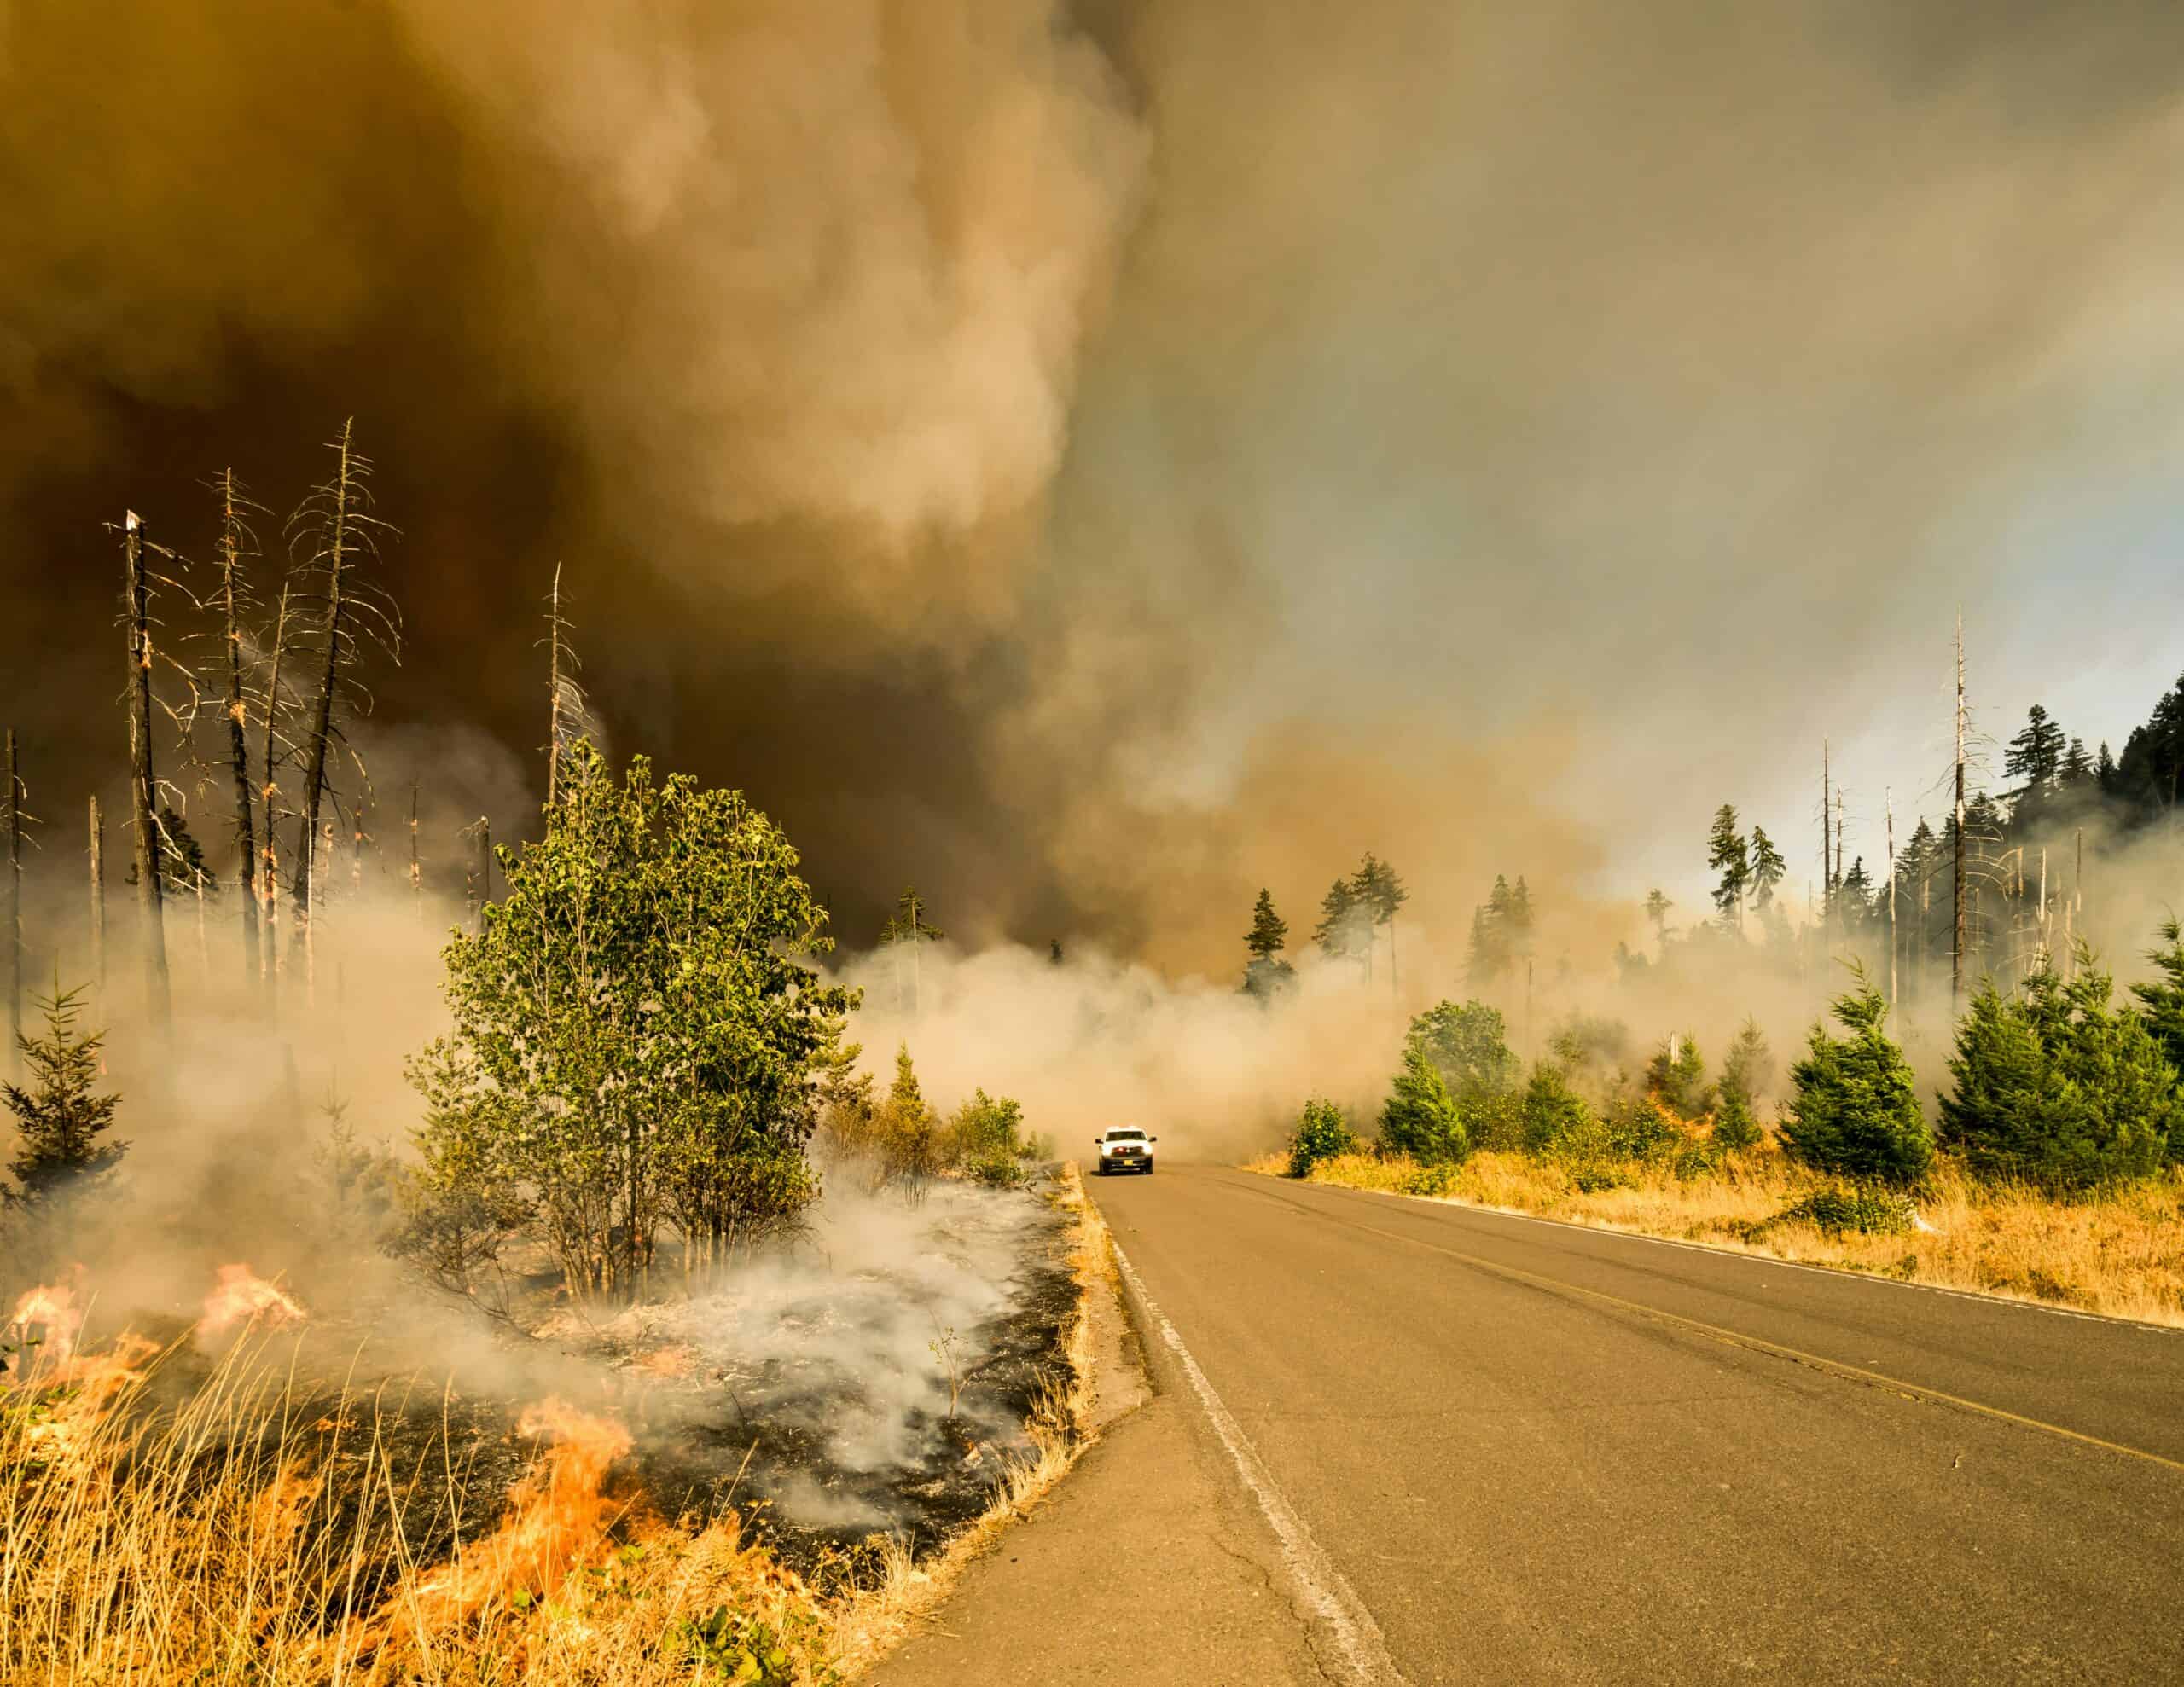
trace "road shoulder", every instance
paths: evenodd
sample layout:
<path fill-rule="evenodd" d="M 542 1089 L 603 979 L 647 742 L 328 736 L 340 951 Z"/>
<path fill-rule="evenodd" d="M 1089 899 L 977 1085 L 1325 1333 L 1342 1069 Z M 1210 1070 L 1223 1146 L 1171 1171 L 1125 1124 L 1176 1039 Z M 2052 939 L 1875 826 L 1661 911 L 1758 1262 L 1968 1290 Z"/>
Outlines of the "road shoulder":
<path fill-rule="evenodd" d="M 1091 1303 L 1095 1391 L 1089 1416 L 1096 1440 L 1055 1492 L 1002 1533 L 907 1642 L 866 1678 L 879 1687 L 1080 1687 L 1080 1684 L 1190 1684 L 1190 1687 L 1322 1682 L 1291 1595 L 1279 1545 L 1244 1493 L 1190 1391 L 1143 1340 L 1118 1284 L 1105 1276 Z"/>

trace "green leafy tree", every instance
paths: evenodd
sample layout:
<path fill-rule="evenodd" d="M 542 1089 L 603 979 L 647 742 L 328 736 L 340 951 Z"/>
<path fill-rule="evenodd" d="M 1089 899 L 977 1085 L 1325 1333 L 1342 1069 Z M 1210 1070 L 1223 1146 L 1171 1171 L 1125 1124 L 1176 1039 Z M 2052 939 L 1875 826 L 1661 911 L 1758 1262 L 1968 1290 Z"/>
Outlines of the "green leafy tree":
<path fill-rule="evenodd" d="M 1248 956 L 1241 992 L 1263 1000 L 1279 995 L 1294 983 L 1294 969 L 1283 957 L 1289 927 L 1275 909 L 1269 890 L 1263 888 L 1255 904 L 1252 927 L 1246 938 Z"/>
<path fill-rule="evenodd" d="M 1747 1019 L 1724 1059 L 1712 1139 L 1723 1148 L 1741 1152 L 1757 1146 L 1764 1137 L 1757 1109 L 1759 1097 L 1771 1087 L 1775 1072 L 1774 1057 L 1755 1017 Z"/>
<path fill-rule="evenodd" d="M 2143 1016 L 2111 1005 L 2112 978 L 2095 967 L 2089 952 L 2081 945 L 2076 975 L 2065 982 L 2051 966 L 2030 977 L 2018 994 L 2004 996 L 1990 979 L 1979 989 L 1960 1026 L 1950 1066 L 1955 1093 L 1941 1100 L 1942 1138 L 1983 1178 L 2023 1180 L 2053 1191 L 2071 1192 L 2146 1174 L 2160 1163 L 2172 1140 L 2184 1130 L 2184 1104 L 2175 1070 Z"/>
<path fill-rule="evenodd" d="M 1338 1107 L 1332 1101 L 1316 1098 L 1306 1103 L 1291 1139 L 1288 1173 L 1292 1178 L 1308 1178 L 1316 1163 L 1356 1151 L 1360 1144 Z"/>
<path fill-rule="evenodd" d="M 1022 1107 L 1015 1099 L 990 1097 L 981 1087 L 960 1108 L 950 1123 L 953 1155 L 967 1176 L 988 1186 L 1006 1187 L 1023 1183 L 1026 1176 Z"/>
<path fill-rule="evenodd" d="M 0 1085 L 0 1096 L 14 1119 L 18 1141 L 9 1165 L 15 1186 L 6 1193 L 10 1204 L 47 1215 L 79 1197 L 92 1192 L 109 1179 L 129 1145 L 104 1139 L 114 1123 L 120 1097 L 97 1092 L 104 1033 L 78 1031 L 84 991 L 60 989 L 57 980 L 53 992 L 35 1000 L 46 1025 L 42 1036 L 17 1033 L 16 1051 L 31 1083 Z"/>
<path fill-rule="evenodd" d="M 426 1166 L 452 1165 L 528 1209 L 574 1295 L 630 1295 L 649 1268 L 660 1224 L 671 1221 L 700 1261 L 793 1219 L 817 1191 L 802 1156 L 815 1121 L 816 1089 L 853 999 L 803 961 L 830 949 L 823 911 L 797 872 L 798 857 L 783 834 L 735 791 L 704 789 L 680 774 L 659 784 L 642 757 L 619 785 L 595 748 L 581 740 L 571 747 L 541 841 L 497 851 L 506 895 L 483 909 L 477 934 L 456 933 L 444 951 L 453 1029 L 413 1059 L 410 1077 L 427 1103 L 418 1144 Z"/>
<path fill-rule="evenodd" d="M 1785 1107 L 1779 1134 L 1786 1151 L 1802 1162 L 1827 1173 L 1899 1185 L 1923 1177 L 1933 1160 L 1933 1136 L 1920 1109 L 1912 1071 L 1899 1046 L 1885 1034 L 1887 1003 L 1860 968 L 1854 968 L 1856 986 L 1833 1003 L 1833 1015 L 1848 1035 L 1836 1038 L 1819 1022 L 1811 1029 L 1807 1054 L 1792 1067 L 1793 1093 Z"/>
<path fill-rule="evenodd" d="M 1750 838 L 1750 868 L 1754 907 L 1763 914 L 1772 909 L 1777 888 L 1786 874 L 1786 864 L 1780 851 L 1762 827 L 1755 824 Z"/>
<path fill-rule="evenodd" d="M 1420 1049 L 1439 1070 L 1460 1106 L 1467 1109 L 1508 1095 L 1521 1072 L 1521 1063 L 1507 1044 L 1505 1019 L 1499 1011 L 1474 999 L 1459 1006 L 1444 1000 L 1413 1018 L 1407 1035 L 1406 1049 Z"/>
<path fill-rule="evenodd" d="M 1456 1102 L 1442 1075 L 1423 1048 L 1414 1041 L 1406 1047 L 1402 1064 L 1380 1117 L 1380 1135 L 1384 1147 L 1427 1162 L 1458 1161 L 1468 1152 L 1470 1143 Z"/>
<path fill-rule="evenodd" d="M 1752 876 L 1748 842 L 1738 831 L 1738 813 L 1733 805 L 1725 803 L 1717 809 L 1710 834 L 1709 867 L 1720 875 L 1711 896 L 1723 926 L 1740 930 L 1744 900 Z"/>

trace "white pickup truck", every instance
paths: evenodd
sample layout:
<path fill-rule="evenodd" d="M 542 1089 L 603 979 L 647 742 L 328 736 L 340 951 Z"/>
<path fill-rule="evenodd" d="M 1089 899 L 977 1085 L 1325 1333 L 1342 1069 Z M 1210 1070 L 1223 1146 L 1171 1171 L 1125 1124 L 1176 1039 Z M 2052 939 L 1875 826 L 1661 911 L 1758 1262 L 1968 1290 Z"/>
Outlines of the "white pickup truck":
<path fill-rule="evenodd" d="M 1153 1144 L 1158 1140 L 1136 1127 L 1112 1128 L 1095 1139 L 1099 1151 L 1097 1171 L 1101 1176 L 1114 1172 L 1141 1172 L 1150 1175 L 1153 1170 Z"/>

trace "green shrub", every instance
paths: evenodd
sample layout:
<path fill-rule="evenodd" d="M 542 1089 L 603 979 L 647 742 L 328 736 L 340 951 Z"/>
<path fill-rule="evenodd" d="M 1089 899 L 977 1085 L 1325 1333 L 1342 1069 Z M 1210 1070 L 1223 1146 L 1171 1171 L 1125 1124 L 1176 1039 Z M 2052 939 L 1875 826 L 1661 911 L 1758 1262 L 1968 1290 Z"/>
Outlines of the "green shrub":
<path fill-rule="evenodd" d="M 1662 1112 L 1651 1093 L 1627 1093 L 1615 1099 L 1605 1117 L 1606 1152 L 1622 1159 L 1645 1161 L 1661 1157 L 1683 1144 L 1683 1134 Z"/>
<path fill-rule="evenodd" d="M 1711 1138 L 1706 1141 L 1687 1145 L 1677 1153 L 1673 1167 L 1674 1175 L 1681 1181 L 1693 1181 L 1718 1174 L 1722 1169 L 1723 1150 Z"/>
<path fill-rule="evenodd" d="M 1785 1110 L 1780 1136 L 1792 1157 L 1816 1169 L 1856 1179 L 1905 1184 L 1923 1177 L 1933 1158 L 1933 1139 L 1918 1104 L 1912 1073 L 1899 1048 L 1883 1031 L 1888 1005 L 1858 968 L 1856 988 L 1837 999 L 1833 1011 L 1850 1035 L 1836 1039 L 1819 1023 L 1811 1030 L 1808 1054 L 1792 1067 L 1793 1094 Z"/>
<path fill-rule="evenodd" d="M 981 1087 L 960 1108 L 950 1124 L 955 1159 L 967 1177 L 987 1186 L 1014 1187 L 1026 1180 L 1029 1174 L 1020 1104 L 1012 1098 L 990 1098 Z"/>
<path fill-rule="evenodd" d="M 1440 1072 L 1414 1037 L 1404 1050 L 1403 1064 L 1380 1117 L 1380 1140 L 1385 1149 L 1409 1155 L 1420 1162 L 1459 1161 L 1469 1151 L 1470 1141 L 1455 1102 Z"/>
<path fill-rule="evenodd" d="M 2141 1014 L 2111 1006 L 2112 979 L 2094 967 L 2089 952 L 2081 948 L 2078 976 L 2065 983 L 2050 967 L 2026 979 L 2020 995 L 2005 997 L 1990 981 L 1980 989 L 1959 1027 L 1955 1052 L 1949 1062 L 1955 1093 L 1940 1102 L 1943 1139 L 1961 1151 L 1974 1174 L 1990 1179 L 2020 1179 L 2055 1192 L 2073 1192 L 2152 1173 L 2184 1127 L 2184 1106 L 2176 1074 Z"/>
<path fill-rule="evenodd" d="M 1455 1166 L 1451 1162 L 1441 1161 L 1417 1167 L 1405 1173 L 1395 1186 L 1398 1192 L 1414 1196 L 1444 1197 L 1454 1188 L 1457 1175 Z"/>
<path fill-rule="evenodd" d="M 1808 1222 L 1833 1235 L 1850 1232 L 1880 1235 L 1901 1234 L 1911 1230 L 1916 1211 L 1911 1201 L 1899 1191 L 1875 1184 L 1825 1187 L 1782 1209 L 1769 1223 Z"/>
<path fill-rule="evenodd" d="M 1594 1161 L 1572 1164 L 1568 1170 L 1573 1190 L 1582 1194 L 1596 1194 L 1629 1186 L 1630 1180 L 1625 1173 L 1606 1162 Z"/>
<path fill-rule="evenodd" d="M 1316 1098 L 1306 1103 L 1290 1140 L 1289 1176 L 1306 1179 L 1317 1162 L 1355 1152 L 1360 1145 L 1339 1108 L 1332 1101 Z"/>

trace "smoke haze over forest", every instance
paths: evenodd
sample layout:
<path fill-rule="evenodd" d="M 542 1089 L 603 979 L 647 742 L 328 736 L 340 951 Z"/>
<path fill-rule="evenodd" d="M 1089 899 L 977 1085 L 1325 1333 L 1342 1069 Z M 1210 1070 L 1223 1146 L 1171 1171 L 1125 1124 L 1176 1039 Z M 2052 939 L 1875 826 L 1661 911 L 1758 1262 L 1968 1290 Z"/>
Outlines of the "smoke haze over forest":
<path fill-rule="evenodd" d="M 1880 791 L 1938 816 L 1951 614 L 1966 603 L 1975 699 L 1999 737 L 2036 700 L 2089 742 L 2123 736 L 2184 663 L 2160 601 L 2183 536 L 2167 491 L 2183 450 L 2184 12 L 2152 1 L 2071 11 L 2022 0 L 1484 7 L 850 0 L 621 8 L 375 0 L 78 6 L 0 0 L 0 664 L 36 809 L 69 849 L 93 771 L 119 780 L 114 520 L 136 507 L 160 541 L 210 555 L 208 474 L 229 464 L 285 510 L 346 414 L 376 459 L 409 658 L 376 680 L 375 746 L 398 779 L 425 764 L 448 811 L 522 825 L 543 736 L 538 604 L 558 559 L 610 743 L 751 792 L 794 837 L 847 942 L 866 943 L 903 882 L 916 882 L 959 941 L 1083 937 L 1169 967 L 1229 970 L 1254 890 L 1269 884 L 1301 936 L 1319 890 L 1368 846 L 1398 864 L 1450 947 L 1496 870 L 1627 911 L 1657 877 L 1694 904 L 1705 817 L 1726 800 L 1766 824 L 1809 878 L 1821 733 L 1852 791 L 1852 848 L 1878 857 Z"/>

